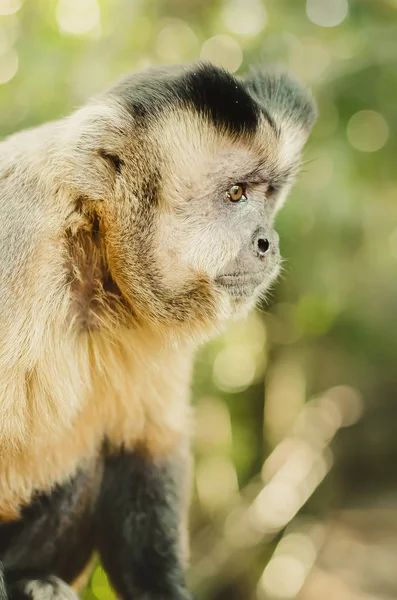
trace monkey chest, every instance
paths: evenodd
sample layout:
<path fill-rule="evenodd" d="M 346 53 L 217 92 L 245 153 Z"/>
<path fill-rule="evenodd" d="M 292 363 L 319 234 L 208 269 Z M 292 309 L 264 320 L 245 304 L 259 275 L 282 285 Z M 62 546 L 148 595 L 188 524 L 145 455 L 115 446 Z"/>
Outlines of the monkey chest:
<path fill-rule="evenodd" d="M 165 454 L 173 449 L 188 428 L 188 408 L 181 390 L 169 390 L 166 386 L 138 389 L 135 393 L 131 388 L 124 394 L 118 389 L 109 390 L 99 385 L 94 387 L 70 423 L 63 425 L 61 414 L 58 422 L 45 430 L 39 422 L 33 425 L 23 446 L 17 450 L 10 447 L 1 449 L 0 474 L 0 522 L 18 518 L 21 507 L 29 503 L 35 493 L 48 493 L 56 484 L 62 484 L 75 475 L 77 471 L 100 456 L 104 442 L 116 448 L 121 447 L 133 448 L 137 444 L 146 446 L 148 450 L 154 454 Z"/>

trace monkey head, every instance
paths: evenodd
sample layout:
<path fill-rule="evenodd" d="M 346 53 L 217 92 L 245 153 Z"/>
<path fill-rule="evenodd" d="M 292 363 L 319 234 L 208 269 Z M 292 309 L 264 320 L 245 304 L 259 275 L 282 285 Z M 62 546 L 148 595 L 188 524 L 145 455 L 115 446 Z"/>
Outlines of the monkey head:
<path fill-rule="evenodd" d="M 136 321 L 145 321 L 155 327 L 180 326 L 181 330 L 210 329 L 253 305 L 266 291 L 279 273 L 280 259 L 278 236 L 274 228 L 275 215 L 283 203 L 299 167 L 300 154 L 315 119 L 315 109 L 310 94 L 286 74 L 256 68 L 240 79 L 208 63 L 188 66 L 150 69 L 127 77 L 65 121 L 63 135 L 65 147 L 72 148 L 61 180 L 74 190 L 81 214 L 91 219 L 93 235 L 103 257 L 102 277 L 108 283 L 101 287 L 103 295 L 118 295 L 127 313 Z"/>

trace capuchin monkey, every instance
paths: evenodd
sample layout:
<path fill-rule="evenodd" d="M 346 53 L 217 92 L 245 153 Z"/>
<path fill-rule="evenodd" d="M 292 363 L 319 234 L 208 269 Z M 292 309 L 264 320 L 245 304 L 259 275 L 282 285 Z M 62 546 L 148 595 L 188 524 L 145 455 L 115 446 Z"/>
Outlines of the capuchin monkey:
<path fill-rule="evenodd" d="M 287 75 L 256 67 L 240 79 L 206 62 L 187 66 L 155 68 L 127 76 L 107 92 L 63 120 L 15 134 L 0 144 L 0 563 L 0 600 L 73 600 L 77 595 L 72 586 L 97 551 L 118 596 L 124 600 L 190 600 L 185 580 L 190 461 L 189 442 L 192 420 L 188 396 L 195 348 L 222 329 L 228 320 L 244 314 L 264 295 L 279 273 L 280 257 L 274 219 L 298 171 L 301 151 L 316 117 L 311 95 Z"/>

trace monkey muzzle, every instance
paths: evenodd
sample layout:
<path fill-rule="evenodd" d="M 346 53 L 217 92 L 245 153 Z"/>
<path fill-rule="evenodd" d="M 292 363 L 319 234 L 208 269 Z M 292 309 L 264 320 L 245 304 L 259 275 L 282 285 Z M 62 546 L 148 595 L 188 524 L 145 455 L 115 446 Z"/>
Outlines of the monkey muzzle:
<path fill-rule="evenodd" d="M 259 291 L 265 291 L 266 289 L 278 275 L 281 259 L 279 251 L 279 238 L 276 231 L 266 231 L 263 227 L 259 227 L 254 233 L 249 244 L 244 246 L 243 248 L 234 260 L 228 263 L 215 279 L 216 285 L 234 297 L 248 298 L 252 296 Z"/>

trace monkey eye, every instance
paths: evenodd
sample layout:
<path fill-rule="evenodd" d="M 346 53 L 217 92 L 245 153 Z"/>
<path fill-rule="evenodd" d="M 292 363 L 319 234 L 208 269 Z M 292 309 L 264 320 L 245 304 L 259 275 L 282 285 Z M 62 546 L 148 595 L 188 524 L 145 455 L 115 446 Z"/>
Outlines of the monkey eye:
<path fill-rule="evenodd" d="M 238 203 L 238 202 L 247 200 L 246 194 L 245 191 L 245 186 L 242 184 L 234 184 L 226 193 L 226 198 L 234 203 Z"/>

